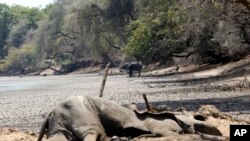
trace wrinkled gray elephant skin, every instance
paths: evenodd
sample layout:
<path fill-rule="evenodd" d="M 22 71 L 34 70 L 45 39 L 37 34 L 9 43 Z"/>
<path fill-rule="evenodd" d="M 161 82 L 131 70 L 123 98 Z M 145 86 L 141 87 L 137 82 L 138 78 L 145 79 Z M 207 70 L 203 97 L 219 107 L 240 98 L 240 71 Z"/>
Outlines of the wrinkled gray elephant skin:
<path fill-rule="evenodd" d="M 124 63 L 120 68 L 120 72 L 124 72 L 122 71 L 124 70 L 128 71 L 129 75 L 129 77 L 131 77 L 133 73 L 133 71 L 137 71 L 139 76 L 140 76 L 140 75 L 142 68 L 142 64 L 141 64 L 138 62 L 130 62 L 128 63 Z"/>
<path fill-rule="evenodd" d="M 191 115 L 180 112 L 166 112 L 158 114 L 154 114 L 146 112 L 141 113 L 136 111 L 133 111 L 110 101 L 99 98 L 96 98 L 88 96 L 78 96 L 70 99 L 60 104 L 53 109 L 48 115 L 43 125 L 39 136 L 37 141 L 41 141 L 46 132 L 49 141 L 108 141 L 111 136 L 130 137 L 132 138 L 147 134 L 159 136 L 167 136 L 172 134 L 187 133 L 194 133 L 198 132 L 208 134 L 217 135 L 221 135 L 218 129 L 212 126 L 208 125 L 204 122 L 200 121 L 194 119 Z"/>

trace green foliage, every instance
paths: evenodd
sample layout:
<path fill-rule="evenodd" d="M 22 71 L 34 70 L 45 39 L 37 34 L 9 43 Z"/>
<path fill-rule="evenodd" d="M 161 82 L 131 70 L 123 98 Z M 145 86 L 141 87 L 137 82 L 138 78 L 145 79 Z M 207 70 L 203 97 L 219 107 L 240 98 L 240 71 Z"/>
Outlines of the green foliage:
<path fill-rule="evenodd" d="M 32 30 L 37 28 L 38 26 L 37 22 L 41 20 L 45 15 L 43 10 L 36 8 L 30 8 L 18 5 L 15 5 L 11 7 L 11 11 L 13 15 L 14 24 L 11 29 L 8 41 L 9 46 L 13 46 L 17 48 L 19 48 L 24 42 L 27 34 L 29 30 Z"/>
<path fill-rule="evenodd" d="M 37 22 L 42 19 L 45 15 L 45 13 L 41 10 L 37 8 L 32 8 L 24 7 L 19 5 L 15 5 L 10 7 L 4 4 L 0 4 L 0 54 L 0 58 L 4 58 L 7 54 L 10 46 L 19 47 L 23 44 L 27 34 L 29 30 L 32 30 L 37 28 L 38 27 Z"/>
<path fill-rule="evenodd" d="M 147 24 L 139 20 L 138 20 L 134 22 L 129 27 L 131 32 L 130 35 L 131 35 L 129 39 L 128 38 L 128 43 L 126 48 L 123 48 L 123 51 L 130 56 L 132 56 L 138 59 L 143 59 L 147 58 L 150 54 L 150 46 L 153 42 L 153 32 Z M 144 58 L 139 58 L 142 57 Z"/>
<path fill-rule="evenodd" d="M 36 56 L 35 48 L 34 46 L 30 44 L 26 44 L 21 48 L 20 49 L 14 48 L 10 48 L 9 51 L 8 56 L 5 58 L 4 63 L 0 66 L 0 70 L 5 71 L 15 70 L 16 71 L 21 71 L 25 69 L 26 68 L 34 69 L 36 66 L 36 61 L 37 63 Z"/>
<path fill-rule="evenodd" d="M 0 58 L 3 58 L 7 53 L 7 51 L 5 47 L 4 47 L 6 44 L 6 40 L 9 34 L 11 25 L 12 25 L 13 17 L 12 12 L 11 14 L 11 9 L 5 4 L 1 4 L 0 2 Z"/>
<path fill-rule="evenodd" d="M 29 29 L 33 28 L 34 29 L 38 27 L 37 22 L 38 21 L 42 19 L 45 15 L 44 11 L 38 8 L 30 8 L 19 5 L 15 5 L 11 7 L 12 14 L 13 14 L 15 19 L 15 23 L 17 23 L 18 24 L 20 20 L 25 20 L 27 23 L 27 28 Z"/>
<path fill-rule="evenodd" d="M 156 0 L 151 3 L 148 1 L 140 1 L 138 6 L 140 15 L 136 21 L 131 22 L 128 28 L 129 35 L 128 40 L 128 44 L 123 50 L 123 52 L 130 56 L 134 57 L 138 60 L 143 60 L 145 64 L 153 61 L 160 61 L 153 59 L 156 54 L 160 54 L 161 59 L 167 59 L 171 54 L 183 52 L 187 46 L 180 44 L 184 42 L 180 37 L 181 33 L 181 27 L 184 22 L 185 24 L 185 12 L 181 9 L 175 8 L 175 1 Z"/>
<path fill-rule="evenodd" d="M 53 7 L 54 4 L 47 4 L 49 5 L 45 5 L 47 6 L 43 9 L 42 10 L 45 15 L 43 16 L 47 16 L 50 11 Z"/>
<path fill-rule="evenodd" d="M 60 64 L 62 65 L 66 65 L 72 63 L 73 61 L 70 55 L 68 54 L 61 54 L 56 57 L 58 58 L 55 58 L 55 61 Z"/>
<path fill-rule="evenodd" d="M 208 57 L 215 61 L 219 59 L 218 51 L 214 51 L 215 45 L 222 55 L 225 51 L 219 49 L 222 45 L 230 48 L 237 45 L 236 43 L 250 43 L 249 27 L 250 19 L 245 6 L 240 4 L 231 3 L 225 0 L 219 1 L 206 1 L 194 0 L 190 1 L 176 0 L 76 0 L 72 1 L 68 0 L 56 0 L 54 4 L 48 5 L 45 9 L 29 8 L 18 5 L 11 6 L 11 7 L 0 3 L 0 58 L 3 58 L 8 54 L 4 61 L 0 63 L 2 67 L 7 68 L 17 68 L 15 61 L 20 63 L 23 58 L 30 58 L 32 53 L 25 53 L 27 48 L 33 43 L 35 52 L 32 60 L 54 59 L 56 63 L 63 65 L 70 64 L 84 60 L 91 60 L 105 63 L 110 61 L 119 62 L 125 54 L 125 58 L 140 60 L 144 63 L 148 63 L 159 62 L 164 63 L 176 56 L 187 57 L 187 54 L 196 52 L 195 56 L 200 63 Z M 8 48 L 11 48 L 10 52 L 8 53 Z M 11 47 L 19 48 L 16 50 Z"/>

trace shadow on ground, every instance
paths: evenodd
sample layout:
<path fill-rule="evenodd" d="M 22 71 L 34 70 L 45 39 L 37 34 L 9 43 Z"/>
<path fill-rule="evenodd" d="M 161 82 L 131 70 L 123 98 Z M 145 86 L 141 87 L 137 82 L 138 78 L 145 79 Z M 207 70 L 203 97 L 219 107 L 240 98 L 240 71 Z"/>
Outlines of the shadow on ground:
<path fill-rule="evenodd" d="M 168 80 L 152 81 L 148 81 L 147 84 L 159 84 L 174 83 L 182 83 L 186 85 L 201 84 L 209 83 L 219 81 L 227 80 L 231 78 L 231 79 L 233 78 L 240 77 L 236 75 L 234 76 L 219 76 L 204 78 L 194 78 L 178 80 Z M 163 77 L 158 77 L 161 78 Z"/>
<path fill-rule="evenodd" d="M 163 105 L 165 105 L 171 109 L 179 109 L 177 108 L 184 107 L 187 111 L 196 110 L 202 106 L 200 105 L 213 105 L 217 107 L 220 111 L 227 112 L 250 112 L 250 95 L 248 96 L 243 96 L 227 98 L 223 98 L 207 99 L 186 100 L 180 101 L 166 101 L 150 102 L 150 105 L 154 107 L 159 107 Z M 146 109 L 145 104 L 143 103 L 138 103 L 139 110 L 140 109 Z"/>

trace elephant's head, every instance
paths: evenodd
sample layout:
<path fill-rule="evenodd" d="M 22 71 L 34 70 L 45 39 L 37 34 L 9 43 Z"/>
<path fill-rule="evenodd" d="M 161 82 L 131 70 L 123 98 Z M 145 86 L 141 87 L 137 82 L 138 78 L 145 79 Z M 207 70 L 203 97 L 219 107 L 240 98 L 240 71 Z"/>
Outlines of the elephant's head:
<path fill-rule="evenodd" d="M 120 68 L 120 72 L 123 72 L 124 68 L 126 70 L 128 70 L 131 64 L 129 63 L 124 63 Z"/>

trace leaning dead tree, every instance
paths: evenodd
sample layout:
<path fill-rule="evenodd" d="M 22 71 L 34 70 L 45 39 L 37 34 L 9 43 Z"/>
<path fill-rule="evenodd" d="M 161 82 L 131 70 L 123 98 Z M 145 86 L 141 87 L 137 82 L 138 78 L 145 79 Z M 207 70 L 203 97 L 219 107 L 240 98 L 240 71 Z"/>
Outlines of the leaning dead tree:
<path fill-rule="evenodd" d="M 148 102 L 148 100 L 146 96 L 146 94 L 144 94 L 142 95 L 145 102 L 145 104 L 148 112 L 149 111 L 151 110 L 150 106 Z"/>
<path fill-rule="evenodd" d="M 109 68 L 111 63 L 109 62 L 106 66 L 103 76 L 103 78 L 100 90 L 99 97 L 102 97 L 103 95 L 103 93 L 106 81 L 108 73 Z"/>

